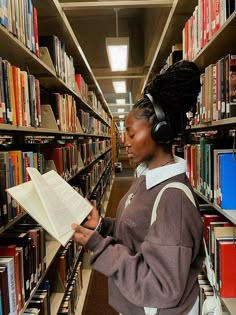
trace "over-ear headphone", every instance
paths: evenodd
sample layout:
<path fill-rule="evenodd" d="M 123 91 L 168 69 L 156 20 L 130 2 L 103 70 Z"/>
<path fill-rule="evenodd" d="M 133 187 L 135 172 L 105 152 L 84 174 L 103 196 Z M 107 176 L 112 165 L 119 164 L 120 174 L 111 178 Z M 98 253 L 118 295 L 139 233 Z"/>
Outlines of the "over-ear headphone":
<path fill-rule="evenodd" d="M 151 131 L 151 135 L 154 141 L 156 141 L 158 143 L 164 143 L 168 144 L 172 140 L 171 131 L 166 120 L 166 116 L 160 104 L 154 100 L 151 94 L 149 93 L 147 94 L 145 94 L 152 104 L 157 118 L 157 123 L 154 124 Z"/>

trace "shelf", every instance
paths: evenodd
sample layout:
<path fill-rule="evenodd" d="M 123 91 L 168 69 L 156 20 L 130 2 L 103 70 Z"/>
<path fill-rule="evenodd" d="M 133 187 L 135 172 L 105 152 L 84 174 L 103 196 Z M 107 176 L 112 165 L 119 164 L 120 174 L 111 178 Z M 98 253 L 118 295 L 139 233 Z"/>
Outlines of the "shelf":
<path fill-rule="evenodd" d="M 61 7 L 60 3 L 56 0 L 33 0 L 33 4 L 37 7 L 38 15 L 39 35 L 48 35 L 50 30 L 51 34 L 57 35 L 59 39 L 65 43 L 66 51 L 68 54 L 73 56 L 74 64 L 78 66 L 81 70 L 81 73 L 87 84 L 95 88 L 96 92 L 100 99 L 106 111 L 112 116 L 105 99 L 92 71 L 89 64 L 75 35 L 66 16 Z"/>
<path fill-rule="evenodd" d="M 230 315 L 236 315 L 236 298 L 221 298 L 221 299 L 226 307 L 230 313 Z"/>
<path fill-rule="evenodd" d="M 167 58 L 171 51 L 172 45 L 182 42 L 182 31 L 184 27 L 185 23 L 192 14 L 196 5 L 197 5 L 197 0 L 192 1 L 186 0 L 174 0 L 173 5 L 168 17 L 163 31 L 159 42 L 155 52 L 154 57 L 151 64 L 143 86 L 142 91 L 143 93 L 144 88 L 151 76 L 152 72 L 156 73 L 160 71 L 163 66 L 164 62 Z"/>
<path fill-rule="evenodd" d="M 207 198 L 198 191 L 195 189 L 194 188 L 195 193 L 201 198 L 205 201 L 224 216 L 229 219 L 232 223 L 236 224 L 236 210 L 226 210 L 222 209 L 209 201 Z"/>
<path fill-rule="evenodd" d="M 16 65 L 23 70 L 28 71 L 33 74 L 40 76 L 48 77 L 55 77 L 55 72 L 52 70 L 45 64 L 33 53 L 22 43 L 15 37 L 5 28 L 0 24 L 0 43 L 1 41 L 0 50 L 0 56 L 8 61 L 12 64 Z"/>
<path fill-rule="evenodd" d="M 190 131 L 192 130 L 203 129 L 211 129 L 215 127 L 222 127 L 226 126 L 230 127 L 230 125 L 235 125 L 236 123 L 236 117 L 230 117 L 232 118 L 223 119 L 215 121 L 207 122 L 203 124 L 195 125 L 191 126 Z"/>
<path fill-rule="evenodd" d="M 23 44 L 6 29 L 0 24 L 0 43 L 7 43 L 7 45 L 0 45 L 0 57 L 9 61 L 12 65 L 16 65 L 18 67 L 22 70 L 26 71 L 36 76 L 39 80 L 42 87 L 50 91 L 60 91 L 60 93 L 69 93 L 79 102 L 82 107 L 92 113 L 96 117 L 103 121 L 107 125 L 108 125 L 106 121 L 102 118 L 81 98 L 81 96 L 67 86 L 66 83 L 57 77 L 55 72 L 51 69 L 43 62 Z"/>
<path fill-rule="evenodd" d="M 8 223 L 6 226 L 2 226 L 0 229 L 0 233 L 2 233 L 9 228 L 15 224 L 22 218 L 26 215 L 25 211 L 24 213 L 22 213 L 18 215 L 9 222 Z"/>
<path fill-rule="evenodd" d="M 52 294 L 50 298 L 51 314 L 52 315 L 56 315 L 58 312 L 59 307 L 63 299 L 64 295 L 64 293 L 60 293 L 58 292 L 56 293 L 52 293 Z"/>
<path fill-rule="evenodd" d="M 84 269 L 82 270 L 83 286 L 80 297 L 79 298 L 78 305 L 77 303 L 76 315 L 81 315 L 82 313 L 83 308 L 89 284 L 92 271 L 91 269 Z"/>
<path fill-rule="evenodd" d="M 47 270 L 50 266 L 56 254 L 61 246 L 61 244 L 60 243 L 56 241 L 51 240 L 46 242 L 46 268 Z"/>
<path fill-rule="evenodd" d="M 235 43 L 236 21 L 236 10 L 234 12 L 214 35 L 193 60 L 198 66 L 201 70 L 210 64 L 217 62 L 221 58 L 230 53 L 235 54 L 235 48 L 234 41 Z"/>
<path fill-rule="evenodd" d="M 35 293 L 40 285 L 53 260 L 61 245 L 59 242 L 55 241 L 47 240 L 46 243 L 46 268 L 45 273 L 39 280 L 36 286 L 32 291 L 29 298 L 25 303 L 24 306 L 20 312 L 20 314 L 23 314 L 28 305 L 29 304 L 32 297 Z"/>
<path fill-rule="evenodd" d="M 89 134 L 72 132 L 67 132 L 53 129 L 43 128 L 25 127 L 21 127 L 15 126 L 8 124 L 0 124 L 0 133 L 1 135 L 1 131 L 15 132 L 19 133 L 20 132 L 30 134 L 42 134 L 59 135 L 72 136 L 89 137 L 106 138 L 110 138 L 111 136 L 93 134 Z"/>

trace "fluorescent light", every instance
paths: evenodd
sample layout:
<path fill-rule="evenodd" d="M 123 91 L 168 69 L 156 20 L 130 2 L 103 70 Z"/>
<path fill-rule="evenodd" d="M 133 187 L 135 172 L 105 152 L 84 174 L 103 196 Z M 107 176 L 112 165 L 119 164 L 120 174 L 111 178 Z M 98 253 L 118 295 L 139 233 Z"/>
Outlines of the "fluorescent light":
<path fill-rule="evenodd" d="M 125 115 L 119 115 L 120 120 L 121 119 L 124 119 Z"/>
<path fill-rule="evenodd" d="M 128 67 L 128 63 L 129 45 L 129 38 L 127 37 L 109 37 L 111 38 L 106 38 L 106 46 L 108 57 L 109 63 L 112 71 L 126 71 Z"/>
<path fill-rule="evenodd" d="M 113 81 L 113 86 L 116 94 L 117 93 L 126 93 L 126 83 L 123 79 L 123 81 Z"/>
<path fill-rule="evenodd" d="M 116 99 L 116 104 L 121 105 L 126 103 L 125 99 Z"/>
<path fill-rule="evenodd" d="M 123 113 L 124 112 L 124 108 L 118 108 L 118 113 Z"/>

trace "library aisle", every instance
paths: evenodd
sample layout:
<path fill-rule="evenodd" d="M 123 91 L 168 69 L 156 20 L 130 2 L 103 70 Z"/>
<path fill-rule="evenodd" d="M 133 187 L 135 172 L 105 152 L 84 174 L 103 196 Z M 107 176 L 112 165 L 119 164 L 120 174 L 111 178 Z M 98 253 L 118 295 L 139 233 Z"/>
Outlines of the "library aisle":
<path fill-rule="evenodd" d="M 108 299 L 107 278 L 101 274 L 93 270 L 90 281 L 82 313 L 82 315 L 117 315 L 118 313 L 111 308 L 108 304 Z M 126 168 L 120 173 L 116 173 L 109 201 L 107 208 L 106 216 L 113 217 L 116 215 L 116 210 L 119 202 L 122 197 L 128 190 L 133 180 L 132 173 L 131 169 Z M 130 176 L 119 176 L 123 174 L 126 174 Z M 80 313 L 76 315 L 81 315 Z"/>

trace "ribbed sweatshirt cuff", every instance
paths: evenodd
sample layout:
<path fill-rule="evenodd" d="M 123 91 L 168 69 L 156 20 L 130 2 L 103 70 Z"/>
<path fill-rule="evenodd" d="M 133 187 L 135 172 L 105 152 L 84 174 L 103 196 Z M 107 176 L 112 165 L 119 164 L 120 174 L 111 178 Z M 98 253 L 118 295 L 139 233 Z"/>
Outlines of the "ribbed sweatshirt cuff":
<path fill-rule="evenodd" d="M 102 241 L 105 239 L 96 231 L 94 231 L 94 232 L 88 240 L 86 244 L 85 243 L 85 248 L 93 252 L 94 252 L 99 249 L 100 245 L 101 247 Z"/>

